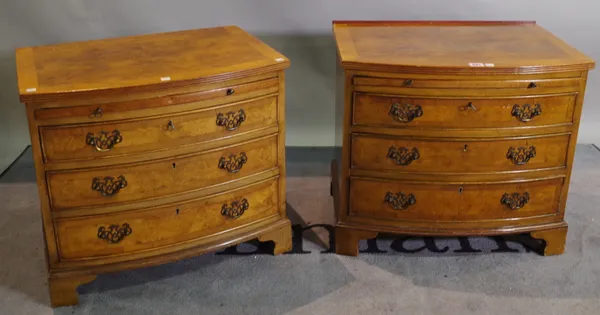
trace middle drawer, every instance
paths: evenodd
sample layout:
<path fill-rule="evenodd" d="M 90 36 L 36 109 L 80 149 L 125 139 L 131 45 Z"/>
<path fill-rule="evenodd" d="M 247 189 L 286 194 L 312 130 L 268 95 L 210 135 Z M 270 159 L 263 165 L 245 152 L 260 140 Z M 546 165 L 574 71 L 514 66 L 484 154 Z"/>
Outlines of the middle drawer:
<path fill-rule="evenodd" d="M 530 137 L 485 139 L 449 139 L 409 138 L 354 134 L 352 138 L 351 149 L 351 167 L 356 169 L 432 173 L 461 173 L 518 171 L 564 167 L 566 162 L 569 134 Z"/>
<path fill-rule="evenodd" d="M 277 167 L 278 163 L 277 140 L 277 134 L 269 137 L 226 148 L 208 151 L 193 155 L 183 156 L 143 163 L 80 170 L 47 172 L 47 180 L 52 210 L 62 210 L 80 207 L 91 207 L 139 201 L 194 191 L 206 187 L 235 180 Z"/>

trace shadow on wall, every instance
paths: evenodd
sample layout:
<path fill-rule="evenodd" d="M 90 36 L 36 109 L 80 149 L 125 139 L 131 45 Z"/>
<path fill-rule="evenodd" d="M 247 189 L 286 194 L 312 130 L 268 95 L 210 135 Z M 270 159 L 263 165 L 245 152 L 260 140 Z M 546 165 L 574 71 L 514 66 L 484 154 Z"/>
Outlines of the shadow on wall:
<path fill-rule="evenodd" d="M 287 127 L 286 142 L 288 146 L 324 146 L 331 147 L 335 145 L 335 108 L 334 104 L 335 96 L 336 48 L 333 39 L 329 33 L 321 35 L 256 35 L 264 42 L 290 59 L 292 65 L 286 72 L 286 121 Z"/>

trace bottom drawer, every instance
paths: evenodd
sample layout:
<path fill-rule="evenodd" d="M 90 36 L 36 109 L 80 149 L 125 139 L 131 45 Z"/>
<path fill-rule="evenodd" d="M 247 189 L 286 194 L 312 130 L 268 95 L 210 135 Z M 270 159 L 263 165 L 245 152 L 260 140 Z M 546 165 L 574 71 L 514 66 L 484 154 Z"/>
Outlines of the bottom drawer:
<path fill-rule="evenodd" d="M 210 235 L 274 215 L 278 212 L 278 179 L 271 180 L 222 194 L 205 198 L 143 211 L 135 211 L 121 214 L 61 219 L 55 221 L 59 251 L 61 260 L 68 260 L 131 253 L 184 242 Z"/>
<path fill-rule="evenodd" d="M 447 221 L 479 221 L 523 218 L 554 214 L 558 212 L 560 193 L 564 178 L 517 183 L 483 184 L 427 184 L 416 182 L 409 182 L 389 181 L 370 179 L 358 179 L 352 178 L 350 184 L 350 215 L 360 217 L 404 220 L 413 221 L 432 221 L 436 222 Z"/>

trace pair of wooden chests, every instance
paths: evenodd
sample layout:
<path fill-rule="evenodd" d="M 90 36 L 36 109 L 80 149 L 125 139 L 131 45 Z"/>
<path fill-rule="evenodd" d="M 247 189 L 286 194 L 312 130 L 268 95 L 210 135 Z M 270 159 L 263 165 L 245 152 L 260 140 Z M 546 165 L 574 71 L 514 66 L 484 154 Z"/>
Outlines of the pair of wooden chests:
<path fill-rule="evenodd" d="M 164 263 L 220 249 L 249 240 L 273 241 L 275 255 L 291 248 L 291 226 L 286 214 L 285 147 L 285 71 L 290 65 L 289 59 L 236 26 L 221 27 L 17 49 L 17 64 L 20 98 L 26 105 L 35 162 L 48 267 L 51 301 L 54 306 L 77 304 L 76 287 L 102 273 Z M 424 235 L 495 235 L 524 232 L 545 241 L 545 255 L 563 253 L 567 229 L 564 214 L 588 71 L 595 63 L 533 22 L 469 22 L 339 21 L 332 25 L 338 51 L 336 106 L 338 136 L 343 153 L 332 162 L 332 192 L 336 217 L 336 253 L 357 256 L 359 240 L 375 237 L 379 232 Z"/>

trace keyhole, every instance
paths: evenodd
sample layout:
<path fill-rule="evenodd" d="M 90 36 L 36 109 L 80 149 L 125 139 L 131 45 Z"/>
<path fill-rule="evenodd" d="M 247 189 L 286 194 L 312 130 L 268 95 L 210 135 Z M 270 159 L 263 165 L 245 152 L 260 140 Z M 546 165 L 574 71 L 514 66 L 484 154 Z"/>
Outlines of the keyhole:
<path fill-rule="evenodd" d="M 463 191 L 463 187 L 460 187 L 459 190 L 459 194 L 462 194 Z"/>
<path fill-rule="evenodd" d="M 178 207 L 176 210 L 176 214 L 178 215 L 180 210 Z"/>
<path fill-rule="evenodd" d="M 468 146 L 469 145 L 465 144 L 463 150 L 465 152 L 467 152 L 468 148 Z"/>
<path fill-rule="evenodd" d="M 176 167 L 176 163 L 172 163 L 172 168 L 175 169 Z"/>

